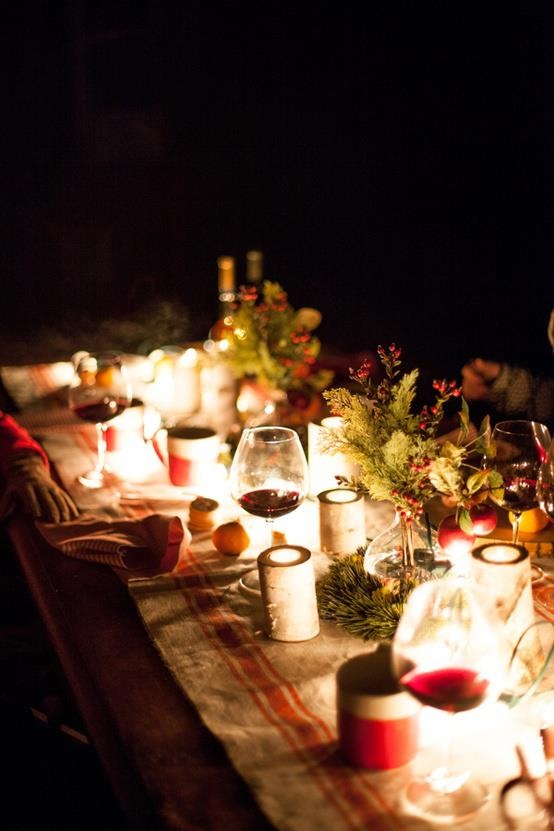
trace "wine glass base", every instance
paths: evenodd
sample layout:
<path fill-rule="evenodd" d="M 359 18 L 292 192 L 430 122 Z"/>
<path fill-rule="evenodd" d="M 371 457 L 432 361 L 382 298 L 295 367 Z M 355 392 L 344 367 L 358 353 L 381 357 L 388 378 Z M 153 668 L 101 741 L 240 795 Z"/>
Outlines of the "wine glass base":
<path fill-rule="evenodd" d="M 106 470 L 102 471 L 92 470 L 78 477 L 77 480 L 80 484 L 89 489 L 99 489 L 108 487 L 111 488 L 121 484 L 121 480 L 114 474 Z"/>
<path fill-rule="evenodd" d="M 431 777 L 412 780 L 408 785 L 403 796 L 406 809 L 417 816 L 430 822 L 446 824 L 454 824 L 464 822 L 476 814 L 486 806 L 490 799 L 491 793 L 484 784 L 469 777 L 460 785 L 450 790 L 446 788 L 440 789 Z"/>

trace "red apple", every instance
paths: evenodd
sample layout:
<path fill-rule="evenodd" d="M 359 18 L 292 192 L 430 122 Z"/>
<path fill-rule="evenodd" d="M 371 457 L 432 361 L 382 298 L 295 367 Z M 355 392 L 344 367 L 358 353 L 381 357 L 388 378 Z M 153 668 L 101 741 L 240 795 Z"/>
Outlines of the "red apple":
<path fill-rule="evenodd" d="M 493 506 L 484 503 L 480 503 L 472 506 L 469 511 L 469 515 L 473 525 L 473 531 L 476 536 L 483 536 L 492 532 L 495 528 L 497 524 L 497 512 Z"/>
<path fill-rule="evenodd" d="M 454 556 L 464 554 L 469 552 L 475 541 L 475 536 L 466 533 L 459 525 L 456 519 L 455 515 L 447 515 L 440 523 L 438 527 L 437 536 L 438 542 L 441 547 L 449 556 Z"/>

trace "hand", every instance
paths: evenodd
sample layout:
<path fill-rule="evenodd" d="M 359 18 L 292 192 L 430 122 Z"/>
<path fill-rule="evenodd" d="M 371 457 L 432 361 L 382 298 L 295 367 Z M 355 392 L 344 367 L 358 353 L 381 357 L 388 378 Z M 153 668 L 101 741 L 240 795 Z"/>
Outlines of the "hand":
<path fill-rule="evenodd" d="M 465 365 L 462 369 L 462 395 L 468 401 L 475 401 L 484 400 L 488 399 L 490 386 L 498 376 L 502 367 L 500 363 L 492 361 L 486 361 L 480 358 L 476 358 Z"/>
<path fill-rule="evenodd" d="M 8 461 L 5 483 L 5 490 L 0 501 L 0 516 L 7 516 L 13 508 L 15 503 L 19 503 L 24 510 L 36 519 L 57 523 L 75 519 L 78 515 L 78 509 L 69 495 L 55 483 L 41 458 L 36 453 L 16 454 Z"/>

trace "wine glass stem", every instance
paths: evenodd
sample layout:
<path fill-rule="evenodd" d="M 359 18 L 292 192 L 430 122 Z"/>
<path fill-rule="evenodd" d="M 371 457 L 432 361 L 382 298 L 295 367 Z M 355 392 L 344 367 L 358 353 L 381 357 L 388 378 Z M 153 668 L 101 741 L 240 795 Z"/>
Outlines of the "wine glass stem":
<path fill-rule="evenodd" d="M 97 441 L 97 460 L 95 468 L 95 472 L 101 473 L 104 471 L 106 451 L 105 425 L 101 423 L 96 423 Z"/>
<path fill-rule="evenodd" d="M 517 545 L 519 538 L 519 530 L 521 518 L 521 512 L 514 512 L 514 518 L 512 522 L 512 543 Z"/>
<path fill-rule="evenodd" d="M 434 792 L 448 794 L 453 793 L 463 786 L 469 775 L 468 771 L 460 769 L 453 765 L 454 756 L 453 739 L 453 719 L 455 714 L 452 712 L 448 712 L 444 725 L 444 731 L 441 743 L 442 755 L 442 763 L 434 769 L 430 775 L 430 784 Z"/>
<path fill-rule="evenodd" d="M 271 547 L 273 544 L 273 519 L 266 519 L 267 535 L 267 547 Z"/>

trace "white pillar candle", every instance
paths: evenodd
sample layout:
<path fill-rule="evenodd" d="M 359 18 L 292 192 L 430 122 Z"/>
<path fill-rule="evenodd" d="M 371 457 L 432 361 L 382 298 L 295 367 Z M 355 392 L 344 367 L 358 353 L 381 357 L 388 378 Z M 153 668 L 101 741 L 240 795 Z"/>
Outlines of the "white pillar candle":
<path fill-rule="evenodd" d="M 348 460 L 343 453 L 324 452 L 320 446 L 321 440 L 327 431 L 339 428 L 344 421 L 339 417 L 326 417 L 320 423 L 310 422 L 308 426 L 308 457 L 310 480 L 310 495 L 315 497 L 320 492 L 337 486 L 336 476 L 339 475 L 348 478 L 356 477 L 359 468 Z"/>
<path fill-rule="evenodd" d="M 363 495 L 354 489 L 346 488 L 333 488 L 318 494 L 319 508 L 320 545 L 322 551 L 332 554 L 348 554 L 353 553 L 361 546 L 366 545 L 365 514 L 365 506 Z"/>
<path fill-rule="evenodd" d="M 477 547 L 472 552 L 472 571 L 473 579 L 484 588 L 492 606 L 503 622 L 505 635 L 511 647 L 515 648 L 524 633 L 535 621 L 531 581 L 531 570 L 529 553 L 524 546 L 511 543 L 489 543 Z M 529 632 L 520 645 L 513 666 L 512 679 L 524 689 L 536 678 L 544 662 L 544 653 L 536 627 Z"/>
<path fill-rule="evenodd" d="M 315 637 L 319 632 L 319 623 L 313 566 L 310 551 L 302 546 L 277 545 L 264 550 L 257 559 L 262 601 L 264 613 L 264 630 L 269 637 L 276 640 L 289 642 L 304 641 Z"/>
<path fill-rule="evenodd" d="M 195 348 L 190 347 L 185 350 L 179 347 L 165 347 L 156 350 L 150 354 L 149 358 L 153 368 L 153 380 L 147 387 L 146 396 L 149 403 L 153 406 L 165 417 L 175 419 L 193 414 L 200 408 L 201 400 L 200 375 L 200 367 L 198 353 Z"/>
<path fill-rule="evenodd" d="M 200 372 L 197 350 L 189 346 L 177 360 L 174 370 L 174 393 L 173 406 L 176 413 L 180 415 L 189 415 L 196 412 L 200 409 L 201 401 Z"/>

